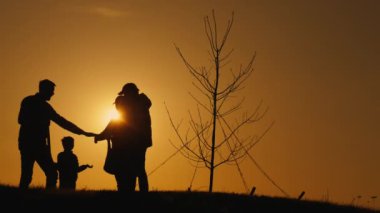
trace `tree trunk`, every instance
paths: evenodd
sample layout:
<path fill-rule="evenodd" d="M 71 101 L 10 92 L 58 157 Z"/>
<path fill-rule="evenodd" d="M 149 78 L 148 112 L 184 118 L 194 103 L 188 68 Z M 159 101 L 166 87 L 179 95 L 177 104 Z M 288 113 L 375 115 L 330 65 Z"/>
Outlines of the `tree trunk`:
<path fill-rule="evenodd" d="M 213 96 L 213 122 L 212 139 L 211 156 L 210 173 L 210 177 L 209 192 L 212 192 L 213 188 L 214 168 L 215 145 L 216 139 L 216 130 L 217 110 L 217 96 L 218 92 L 219 76 L 219 50 L 216 50 L 215 65 L 216 71 L 215 86 Z"/>

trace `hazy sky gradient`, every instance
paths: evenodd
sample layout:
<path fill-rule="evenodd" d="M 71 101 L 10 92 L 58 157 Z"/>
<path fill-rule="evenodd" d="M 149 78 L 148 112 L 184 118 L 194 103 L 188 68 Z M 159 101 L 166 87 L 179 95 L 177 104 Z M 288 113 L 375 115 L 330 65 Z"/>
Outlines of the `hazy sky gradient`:
<path fill-rule="evenodd" d="M 226 49 L 235 49 L 227 68 L 236 68 L 247 63 L 252 54 L 256 51 L 255 72 L 240 95 L 247 97 L 244 110 L 251 111 L 261 99 L 270 110 L 264 119 L 249 131 L 255 133 L 275 120 L 275 125 L 251 153 L 268 174 L 291 196 L 297 197 L 301 191 L 306 191 L 306 199 L 328 199 L 333 202 L 348 203 L 357 195 L 363 196 L 358 204 L 380 208 L 380 200 L 368 204 L 369 196 L 380 195 L 380 142 L 379 138 L 380 102 L 380 1 L 372 0 L 358 1 L 332 0 L 304 1 L 299 0 L 245 1 L 206 1 L 194 0 L 166 1 L 46 0 L 24 1 L 2 0 L 0 4 L 0 89 L 2 118 L 0 140 L 0 183 L 18 185 L 20 173 L 20 158 L 17 146 L 18 129 L 17 118 L 20 103 L 23 97 L 36 93 L 40 79 L 49 78 L 57 84 L 55 95 L 50 102 L 57 112 L 87 131 L 100 132 L 108 122 L 107 114 L 113 107 L 113 100 L 125 82 L 135 82 L 152 100 L 153 145 L 147 153 L 147 171 L 151 171 L 175 151 L 168 140 L 176 141 L 165 108 L 164 102 L 178 120 L 187 118 L 188 109 L 195 110 L 195 103 L 187 93 L 193 90 L 192 80 L 174 47 L 174 43 L 180 47 L 186 57 L 196 66 L 209 65 L 207 40 L 204 33 L 203 18 L 214 10 L 221 30 L 225 25 L 233 10 L 235 14 L 235 20 Z M 77 185 L 79 189 L 116 189 L 116 184 L 112 176 L 105 174 L 102 169 L 106 150 L 105 143 L 94 145 L 91 138 L 74 135 L 51 124 L 53 158 L 62 150 L 60 139 L 68 135 L 74 136 L 76 142 L 74 150 L 81 163 L 93 164 L 94 168 L 80 173 Z M 177 155 L 149 177 L 152 190 L 186 190 L 190 183 L 194 169 L 184 157 Z M 256 186 L 258 194 L 274 196 L 284 195 L 268 181 L 252 162 L 247 159 L 242 164 L 245 179 L 249 186 Z M 236 168 L 230 165 L 216 170 L 214 191 L 246 192 Z M 208 170 L 202 169 L 197 174 L 193 184 L 193 189 L 208 190 Z M 35 167 L 33 185 L 44 185 L 44 177 L 40 169 Z"/>

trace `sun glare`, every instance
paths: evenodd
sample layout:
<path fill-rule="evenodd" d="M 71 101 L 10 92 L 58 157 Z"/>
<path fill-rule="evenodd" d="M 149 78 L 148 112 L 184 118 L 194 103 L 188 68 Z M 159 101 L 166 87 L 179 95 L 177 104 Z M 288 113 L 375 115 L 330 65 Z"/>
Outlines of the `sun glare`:
<path fill-rule="evenodd" d="M 109 120 L 116 120 L 120 119 L 120 115 L 118 111 L 115 109 L 110 109 L 108 115 Z"/>

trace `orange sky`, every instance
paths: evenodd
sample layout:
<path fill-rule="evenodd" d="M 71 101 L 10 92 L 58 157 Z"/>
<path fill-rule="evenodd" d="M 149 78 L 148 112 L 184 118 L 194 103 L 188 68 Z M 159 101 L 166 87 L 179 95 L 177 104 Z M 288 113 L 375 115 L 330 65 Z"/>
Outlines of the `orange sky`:
<path fill-rule="evenodd" d="M 17 118 L 20 103 L 23 98 L 36 92 L 39 80 L 49 78 L 57 84 L 55 95 L 50 102 L 57 112 L 87 131 L 100 132 L 108 122 L 107 114 L 113 107 L 112 102 L 125 82 L 134 82 L 152 99 L 153 145 L 147 153 L 147 169 L 149 173 L 175 151 L 168 140 L 176 141 L 165 108 L 165 102 L 177 120 L 188 118 L 187 111 L 195 109 L 195 103 L 187 93 L 194 89 L 191 84 L 192 80 L 176 51 L 173 44 L 177 44 L 189 60 L 196 66 L 208 65 L 208 48 L 203 26 L 203 17 L 214 9 L 221 29 L 234 10 L 235 19 L 227 49 L 235 49 L 227 68 L 236 68 L 248 62 L 250 56 L 256 51 L 255 72 L 240 95 L 247 97 L 244 110 L 251 111 L 261 99 L 270 110 L 264 119 L 251 132 L 266 126 L 272 121 L 277 122 L 260 144 L 254 147 L 251 153 L 266 172 L 290 195 L 296 197 L 304 190 L 306 199 L 324 200 L 348 204 L 358 195 L 363 196 L 356 204 L 380 208 L 380 200 L 370 200 L 370 196 L 380 195 L 380 145 L 378 136 L 380 115 L 380 64 L 380 2 L 375 0 L 357 1 L 332 0 L 306 1 L 297 0 L 247 1 L 240 0 L 230 1 L 168 1 L 42 0 L 26 1 L 1 0 L 0 5 L 0 63 L 1 77 L 0 88 L 2 100 L 1 108 L 2 118 L 0 139 L 0 183 L 17 185 L 20 174 L 20 158 L 17 146 L 18 127 Z M 94 145 L 91 138 L 74 135 L 51 124 L 53 158 L 62 150 L 60 140 L 63 136 L 72 135 L 77 142 L 74 149 L 81 163 L 93 164 L 94 168 L 80 173 L 77 185 L 79 189 L 116 189 L 114 178 L 104 173 L 102 167 L 106 150 L 105 143 Z M 194 169 L 184 157 L 177 155 L 149 177 L 151 190 L 185 190 L 190 184 Z M 257 186 L 256 194 L 275 196 L 284 196 L 248 159 L 241 164 L 248 186 Z M 236 167 L 226 166 L 216 170 L 214 191 L 246 192 Z M 208 171 L 204 169 L 198 172 L 193 183 L 193 189 L 208 190 Z M 39 167 L 35 167 L 33 185 L 44 185 L 44 177 Z"/>

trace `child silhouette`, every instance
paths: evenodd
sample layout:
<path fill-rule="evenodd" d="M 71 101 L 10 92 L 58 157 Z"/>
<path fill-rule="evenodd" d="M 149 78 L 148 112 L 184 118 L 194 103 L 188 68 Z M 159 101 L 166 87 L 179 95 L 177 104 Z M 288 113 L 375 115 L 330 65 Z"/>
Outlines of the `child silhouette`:
<path fill-rule="evenodd" d="M 92 168 L 92 165 L 87 164 L 79 166 L 78 159 L 77 157 L 72 151 L 74 147 L 74 140 L 72 137 L 68 136 L 66 137 L 65 137 L 61 140 L 63 145 L 64 151 L 59 153 L 57 159 L 57 167 L 59 174 L 59 188 L 62 189 L 74 189 L 75 191 L 78 174 L 78 173 L 88 168 Z"/>

